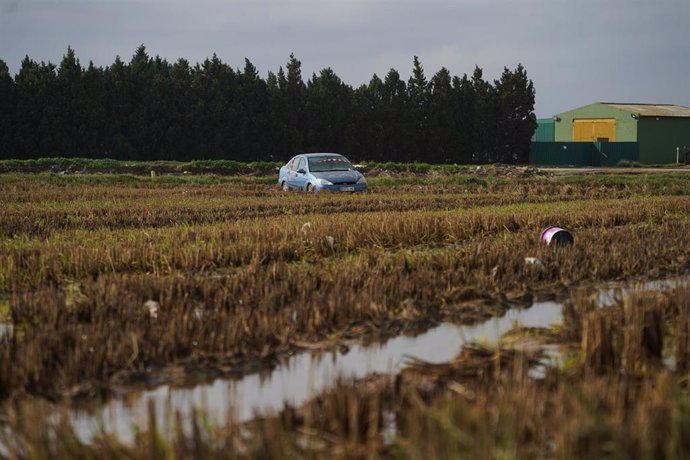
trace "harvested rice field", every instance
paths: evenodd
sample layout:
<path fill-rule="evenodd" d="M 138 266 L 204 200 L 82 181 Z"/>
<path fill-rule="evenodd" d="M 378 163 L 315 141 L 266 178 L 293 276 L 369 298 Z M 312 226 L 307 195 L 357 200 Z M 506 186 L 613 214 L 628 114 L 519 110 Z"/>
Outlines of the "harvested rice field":
<path fill-rule="evenodd" d="M 687 458 L 690 454 L 690 401 L 687 388 L 690 365 L 690 171 L 680 170 L 629 173 L 625 170 L 580 174 L 495 166 L 454 172 L 371 174 L 367 194 L 282 193 L 271 176 L 245 176 L 0 173 L 0 458 Z M 573 245 L 544 244 L 539 233 L 552 224 L 571 231 Z"/>

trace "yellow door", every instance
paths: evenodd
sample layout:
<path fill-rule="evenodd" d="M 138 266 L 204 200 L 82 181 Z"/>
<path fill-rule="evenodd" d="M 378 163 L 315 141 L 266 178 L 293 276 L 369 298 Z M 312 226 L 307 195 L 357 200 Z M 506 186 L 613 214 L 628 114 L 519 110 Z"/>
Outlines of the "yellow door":
<path fill-rule="evenodd" d="M 616 127 L 616 119 L 573 119 L 573 141 L 578 142 L 615 141 Z"/>

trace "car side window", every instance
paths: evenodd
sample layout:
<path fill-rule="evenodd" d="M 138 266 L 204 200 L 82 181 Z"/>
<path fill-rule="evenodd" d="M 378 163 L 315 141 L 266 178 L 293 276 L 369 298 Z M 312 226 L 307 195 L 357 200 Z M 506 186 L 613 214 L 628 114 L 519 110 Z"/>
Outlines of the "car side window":
<path fill-rule="evenodd" d="M 295 169 L 298 170 L 302 169 L 305 170 L 305 162 L 303 158 L 299 158 L 296 164 L 296 165 Z"/>
<path fill-rule="evenodd" d="M 295 168 L 295 160 L 293 157 L 292 161 L 291 159 L 287 165 L 287 168 L 290 170 L 294 170 Z"/>

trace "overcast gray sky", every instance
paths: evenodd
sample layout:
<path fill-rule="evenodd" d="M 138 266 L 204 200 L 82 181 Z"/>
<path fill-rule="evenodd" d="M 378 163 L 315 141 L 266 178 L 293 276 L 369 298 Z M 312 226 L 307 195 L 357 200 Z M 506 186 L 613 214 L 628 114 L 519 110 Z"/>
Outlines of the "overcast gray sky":
<path fill-rule="evenodd" d="M 145 44 L 150 55 L 158 55 L 172 61 L 182 57 L 196 64 L 214 53 L 233 67 L 242 67 L 247 56 L 264 75 L 286 63 L 291 52 L 302 61 L 303 79 L 328 66 L 347 83 L 355 86 L 367 82 L 375 72 L 382 77 L 393 66 L 407 79 L 411 72 L 413 55 L 418 55 L 429 78 L 444 65 L 455 75 L 470 74 L 476 64 L 484 70 L 486 79 L 498 78 L 504 66 L 511 68 L 522 62 L 536 87 L 536 116 L 544 117 L 596 101 L 671 103 L 690 106 L 690 0 L 244 0 L 201 0 L 184 2 L 164 0 L 0 0 L 0 56 L 15 74 L 25 54 L 38 61 L 59 62 L 70 44 L 83 64 L 110 65 L 117 54 L 128 62 L 138 45 Z"/>

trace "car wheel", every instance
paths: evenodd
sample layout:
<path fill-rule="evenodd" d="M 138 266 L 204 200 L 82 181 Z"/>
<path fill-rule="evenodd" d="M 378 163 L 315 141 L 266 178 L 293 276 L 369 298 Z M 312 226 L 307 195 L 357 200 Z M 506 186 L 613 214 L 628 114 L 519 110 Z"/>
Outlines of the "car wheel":
<path fill-rule="evenodd" d="M 281 187 L 282 191 L 287 192 L 290 190 L 288 185 L 286 181 L 284 181 L 281 183 Z"/>
<path fill-rule="evenodd" d="M 306 191 L 309 192 L 314 192 L 314 185 L 310 183 L 308 183 L 307 186 Z"/>

